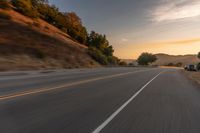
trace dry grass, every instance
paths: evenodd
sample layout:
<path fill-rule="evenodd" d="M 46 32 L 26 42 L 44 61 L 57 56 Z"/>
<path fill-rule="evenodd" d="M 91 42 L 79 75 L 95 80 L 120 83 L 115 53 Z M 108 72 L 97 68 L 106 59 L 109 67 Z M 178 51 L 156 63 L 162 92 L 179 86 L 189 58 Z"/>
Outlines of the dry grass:
<path fill-rule="evenodd" d="M 8 11 L 0 10 L 1 13 L 5 13 L 11 15 L 11 20 L 5 19 L 0 19 L 0 70 L 15 69 L 31 69 L 54 68 L 65 68 L 84 67 L 88 67 L 97 66 L 98 64 L 91 59 L 87 52 L 87 47 L 80 44 L 71 40 L 69 36 L 56 28 L 39 19 L 37 20 L 33 20 L 22 15 L 14 11 L 10 10 Z"/>
<path fill-rule="evenodd" d="M 180 62 L 184 65 L 189 64 L 198 63 L 200 60 L 198 59 L 196 55 L 180 55 L 176 56 L 164 54 L 158 54 L 156 55 L 158 59 L 154 64 L 156 65 L 163 66 L 168 64 L 171 63 L 175 64 Z"/>
<path fill-rule="evenodd" d="M 8 13 L 4 12 L 0 12 L 0 19 L 7 19 L 7 20 L 11 19 L 11 17 Z"/>
<path fill-rule="evenodd" d="M 200 84 L 200 72 L 195 72 L 185 71 L 184 73 L 191 79 L 195 81 Z"/>

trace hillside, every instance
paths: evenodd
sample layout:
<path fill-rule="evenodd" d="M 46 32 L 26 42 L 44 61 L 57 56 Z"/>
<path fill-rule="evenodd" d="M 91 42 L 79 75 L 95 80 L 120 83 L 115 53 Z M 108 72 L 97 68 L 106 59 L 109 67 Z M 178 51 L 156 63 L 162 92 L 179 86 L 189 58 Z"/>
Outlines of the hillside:
<path fill-rule="evenodd" d="M 164 54 L 160 53 L 162 54 L 155 54 L 157 58 L 157 60 L 154 64 L 153 62 L 153 65 L 163 66 L 167 65 L 171 63 L 175 64 L 180 63 L 182 63 L 183 66 L 187 64 L 195 64 L 199 62 L 200 62 L 200 61 L 197 57 L 197 55 L 172 55 Z M 127 63 L 127 64 L 132 63 L 136 65 L 137 65 L 137 64 L 136 60 L 132 59 L 123 59 L 121 60 Z"/>
<path fill-rule="evenodd" d="M 161 54 L 156 54 L 156 57 L 159 59 L 153 64 L 156 65 L 160 65 L 160 66 L 164 65 L 168 65 L 170 63 L 176 64 L 177 63 L 182 63 L 183 65 L 197 63 L 200 61 L 197 57 L 196 55 L 176 55 L 178 56 L 173 55 Z"/>
<path fill-rule="evenodd" d="M 4 10 L 0 9 L 0 66 L 0 70 L 13 70 L 36 69 L 45 69 L 66 68 L 89 67 L 99 66 L 99 64 L 92 59 L 87 53 L 87 47 L 78 43 L 70 38 L 70 36 L 44 21 L 40 19 L 32 19 L 24 16 L 12 10 Z"/>

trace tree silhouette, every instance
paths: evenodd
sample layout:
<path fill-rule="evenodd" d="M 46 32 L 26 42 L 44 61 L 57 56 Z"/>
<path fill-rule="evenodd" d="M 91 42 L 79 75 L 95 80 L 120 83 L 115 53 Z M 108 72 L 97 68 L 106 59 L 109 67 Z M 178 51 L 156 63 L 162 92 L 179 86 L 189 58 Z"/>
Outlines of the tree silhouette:
<path fill-rule="evenodd" d="M 152 63 L 155 62 L 157 59 L 158 58 L 154 55 L 150 53 L 143 53 L 138 57 L 137 61 L 139 65 L 149 65 L 149 63 Z"/>

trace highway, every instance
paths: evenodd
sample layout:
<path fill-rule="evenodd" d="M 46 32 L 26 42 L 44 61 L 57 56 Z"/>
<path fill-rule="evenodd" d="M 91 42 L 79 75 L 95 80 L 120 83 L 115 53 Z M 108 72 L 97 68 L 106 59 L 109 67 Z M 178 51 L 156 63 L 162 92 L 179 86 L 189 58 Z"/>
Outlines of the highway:
<path fill-rule="evenodd" d="M 181 69 L 169 68 L 127 68 L 105 68 L 87 69 L 36 71 L 0 72 L 0 133 L 200 133 L 200 86 L 194 82 L 185 77 Z"/>

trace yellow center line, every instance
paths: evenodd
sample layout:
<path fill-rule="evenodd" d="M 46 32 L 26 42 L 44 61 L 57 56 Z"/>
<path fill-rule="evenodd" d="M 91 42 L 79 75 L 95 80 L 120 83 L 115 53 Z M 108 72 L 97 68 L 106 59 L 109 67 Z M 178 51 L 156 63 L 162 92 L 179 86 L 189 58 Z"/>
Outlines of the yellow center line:
<path fill-rule="evenodd" d="M 46 92 L 59 89 L 61 88 L 65 88 L 78 85 L 83 84 L 84 84 L 100 80 L 113 78 L 122 76 L 135 73 L 143 72 L 147 71 L 151 71 L 152 69 L 150 70 L 143 70 L 131 72 L 122 73 L 106 76 L 96 78 L 85 80 L 75 82 L 66 84 L 65 85 L 61 85 L 56 87 L 48 88 L 43 88 L 35 90 L 26 91 L 22 92 L 9 94 L 5 95 L 1 95 L 0 97 L 0 101 L 5 100 L 6 100 L 10 99 L 24 96 L 34 94 L 45 92 Z"/>

